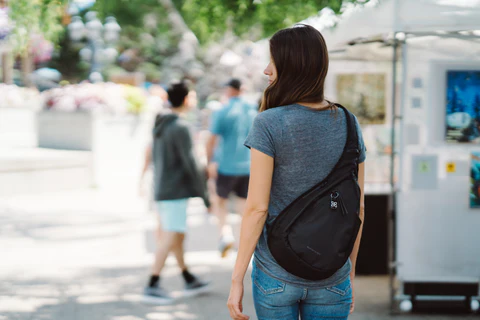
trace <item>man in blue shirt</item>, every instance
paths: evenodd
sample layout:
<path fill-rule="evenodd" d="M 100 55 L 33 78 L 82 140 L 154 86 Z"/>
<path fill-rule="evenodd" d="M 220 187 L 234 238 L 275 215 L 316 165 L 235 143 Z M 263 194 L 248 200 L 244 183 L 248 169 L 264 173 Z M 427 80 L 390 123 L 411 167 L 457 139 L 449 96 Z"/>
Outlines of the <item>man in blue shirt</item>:
<path fill-rule="evenodd" d="M 227 104 L 221 109 L 213 113 L 210 128 L 211 135 L 207 142 L 207 154 L 209 178 L 216 180 L 216 186 L 218 198 L 216 209 L 214 210 L 219 220 L 219 226 L 221 235 L 219 248 L 223 258 L 234 245 L 234 241 L 232 229 L 226 222 L 228 211 L 227 207 L 229 195 L 233 192 L 238 197 L 237 202 L 237 211 L 242 214 L 247 196 L 250 170 L 250 150 L 244 146 L 244 142 L 248 134 L 257 113 L 256 108 L 245 101 L 240 96 L 241 90 L 241 82 L 237 79 L 231 79 L 228 83 L 226 89 L 226 94 L 229 99 Z"/>

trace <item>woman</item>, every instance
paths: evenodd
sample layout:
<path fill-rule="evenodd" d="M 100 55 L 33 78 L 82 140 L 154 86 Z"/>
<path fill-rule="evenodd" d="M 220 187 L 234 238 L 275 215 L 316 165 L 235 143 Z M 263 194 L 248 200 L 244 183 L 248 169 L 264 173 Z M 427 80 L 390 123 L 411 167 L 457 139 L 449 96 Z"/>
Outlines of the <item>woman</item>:
<path fill-rule="evenodd" d="M 324 84 L 328 68 L 328 52 L 322 35 L 314 28 L 305 24 L 278 31 L 270 40 L 271 61 L 263 73 L 269 77 L 269 85 L 264 93 L 260 113 L 256 118 L 245 144 L 251 151 L 251 174 L 246 209 L 242 221 L 239 250 L 232 277 L 232 282 L 228 305 L 231 317 L 235 319 L 250 319 L 242 313 L 243 280 L 254 250 L 252 275 L 254 302 L 258 319 L 319 319 L 347 319 L 354 308 L 353 280 L 355 276 L 355 266 L 361 235 L 359 231 L 353 250 L 347 262 L 330 278 L 319 281 L 310 281 L 289 273 L 279 266 L 268 249 L 266 226 L 271 224 L 282 210 L 298 197 L 327 176 L 341 157 L 347 137 L 346 118 L 344 113 L 334 105 L 324 99 Z M 364 212 L 364 197 L 363 193 L 365 149 L 359 126 L 356 120 L 360 148 L 358 179 L 361 191 L 359 217 L 363 222 Z"/>

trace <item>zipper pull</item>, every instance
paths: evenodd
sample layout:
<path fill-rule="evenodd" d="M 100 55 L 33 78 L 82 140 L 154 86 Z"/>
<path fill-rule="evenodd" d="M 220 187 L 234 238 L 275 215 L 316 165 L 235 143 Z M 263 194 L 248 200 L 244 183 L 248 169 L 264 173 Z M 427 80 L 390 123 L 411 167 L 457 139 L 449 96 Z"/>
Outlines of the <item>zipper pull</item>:
<path fill-rule="evenodd" d="M 332 210 L 336 210 L 338 207 L 338 200 L 339 193 L 335 191 L 331 193 L 330 198 L 331 198 L 330 207 Z"/>
<path fill-rule="evenodd" d="M 348 214 L 348 212 L 341 196 L 339 192 L 337 191 L 335 191 L 331 193 L 330 197 L 331 199 L 330 204 L 330 208 L 333 210 L 335 210 L 339 208 L 340 207 L 342 212 L 342 216 L 343 214 L 344 216 Z"/>

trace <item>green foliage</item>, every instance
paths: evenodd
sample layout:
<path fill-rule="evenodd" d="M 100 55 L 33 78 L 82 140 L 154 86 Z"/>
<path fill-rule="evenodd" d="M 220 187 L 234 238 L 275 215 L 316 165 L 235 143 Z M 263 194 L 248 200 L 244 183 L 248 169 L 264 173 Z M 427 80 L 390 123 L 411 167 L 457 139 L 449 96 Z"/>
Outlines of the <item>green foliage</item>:
<path fill-rule="evenodd" d="M 172 2 L 189 27 L 203 44 L 218 40 L 230 29 L 238 36 L 247 36 L 254 40 L 271 35 L 278 30 L 287 27 L 316 14 L 325 7 L 331 8 L 334 12 L 340 13 L 344 3 L 365 3 L 369 0 L 239 0 L 172 0 Z M 149 14 L 157 17 L 156 34 L 172 36 L 172 27 L 169 22 L 165 9 L 161 4 L 161 0 L 97 0 L 95 8 L 102 16 L 114 15 L 122 27 L 133 27 L 137 36 L 146 30 L 144 19 Z M 251 31 L 256 28 L 260 29 L 261 33 Z"/>
<path fill-rule="evenodd" d="M 51 61 L 49 61 L 48 66 L 57 70 L 60 71 L 64 79 L 68 79 L 72 82 L 76 82 L 82 80 L 88 76 L 89 67 L 90 67 L 88 63 L 80 61 L 78 53 L 81 47 L 76 47 L 78 46 L 70 41 L 67 31 L 62 35 L 60 40 L 58 44 L 58 48 L 57 52 L 53 56 Z"/>
<path fill-rule="evenodd" d="M 252 28 L 261 27 L 261 37 L 268 37 L 278 30 L 292 25 L 297 22 L 317 14 L 320 10 L 326 7 L 330 7 L 335 13 L 340 13 L 343 4 L 348 2 L 355 3 L 364 3 L 370 1 L 354 0 L 304 0 L 300 1 L 290 0 L 212 0 L 208 1 L 200 0 L 176 0 L 175 3 L 182 14 L 187 24 L 197 36 L 201 43 L 218 40 L 230 27 L 235 34 L 242 36 L 251 35 Z"/>
<path fill-rule="evenodd" d="M 143 62 L 138 66 L 137 71 L 144 73 L 146 77 L 146 80 L 150 82 L 159 82 L 161 79 L 161 73 L 158 66 L 153 63 L 149 62 Z"/>
<path fill-rule="evenodd" d="M 54 43 L 58 42 L 64 29 L 60 20 L 64 12 L 68 0 L 15 0 L 9 2 L 9 17 L 14 23 L 14 27 L 11 38 L 14 52 L 20 54 L 24 53 L 28 47 L 31 34 L 41 34 L 45 39 Z"/>
<path fill-rule="evenodd" d="M 121 37 L 118 45 L 121 52 L 128 49 L 135 49 L 141 58 L 136 65 L 144 61 L 156 65 L 161 65 L 165 58 L 177 52 L 177 45 L 181 35 L 172 31 L 172 27 L 168 20 L 168 16 L 163 7 L 159 4 L 158 0 L 97 0 L 93 10 L 96 10 L 102 19 L 110 15 L 115 17 L 122 28 Z"/>

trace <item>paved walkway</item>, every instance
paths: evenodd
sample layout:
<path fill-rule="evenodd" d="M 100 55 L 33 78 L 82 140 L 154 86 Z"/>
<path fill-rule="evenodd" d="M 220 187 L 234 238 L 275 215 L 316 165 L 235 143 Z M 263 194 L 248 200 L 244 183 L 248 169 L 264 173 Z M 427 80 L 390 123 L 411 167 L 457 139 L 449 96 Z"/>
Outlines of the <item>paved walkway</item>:
<path fill-rule="evenodd" d="M 146 305 L 140 301 L 142 288 L 146 281 L 152 259 L 155 214 L 147 213 L 145 202 L 133 196 L 131 191 L 109 193 L 96 190 L 87 190 L 13 197 L 8 199 L 0 199 L 0 246 L 1 250 L 0 271 L 0 320 L 10 319 L 113 320 L 229 319 L 225 304 L 229 289 L 230 274 L 234 263 L 233 255 L 221 260 L 216 250 L 216 229 L 212 217 L 204 213 L 197 201 L 190 206 L 187 262 L 195 273 L 214 281 L 212 294 L 192 299 L 180 299 L 176 304 L 169 306 Z M 388 315 L 388 281 L 386 277 L 358 277 L 356 282 L 357 296 L 357 312 L 349 318 L 353 320 L 386 319 L 464 319 L 468 316 L 414 316 L 410 315 L 393 317 Z M 172 260 L 169 260 L 162 280 L 165 286 L 179 296 L 183 283 Z M 245 298 L 245 312 L 254 318 L 250 282 L 247 276 Z M 238 224 L 238 218 L 232 214 L 231 221 Z"/>

